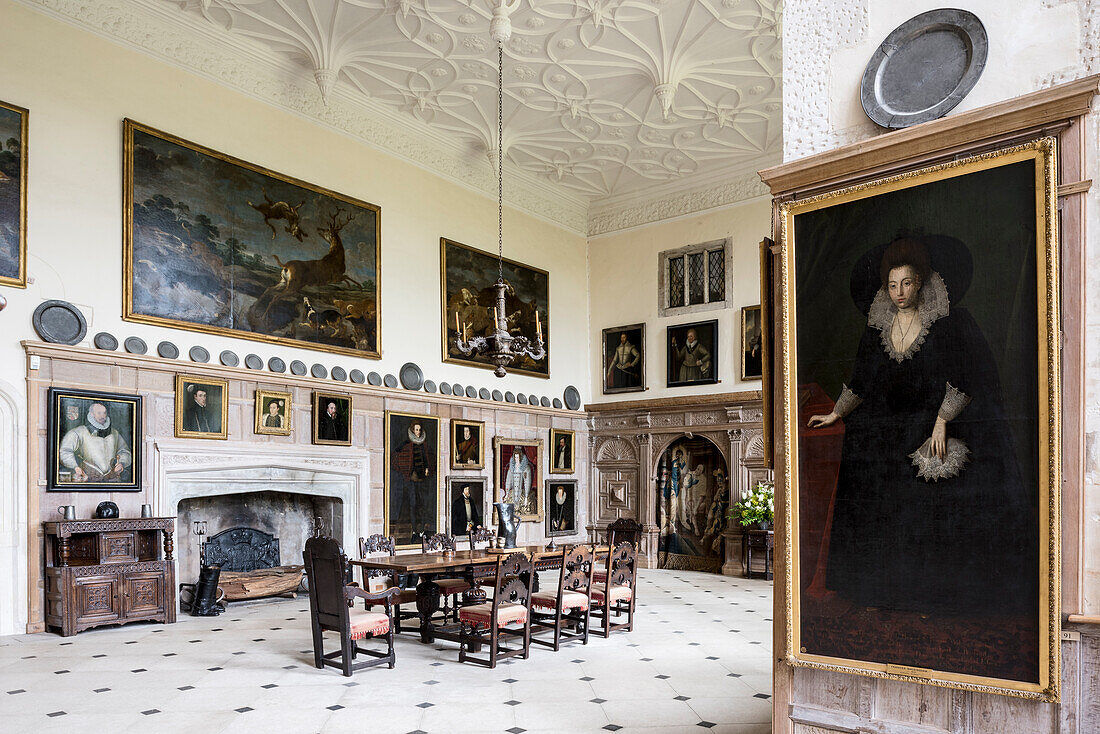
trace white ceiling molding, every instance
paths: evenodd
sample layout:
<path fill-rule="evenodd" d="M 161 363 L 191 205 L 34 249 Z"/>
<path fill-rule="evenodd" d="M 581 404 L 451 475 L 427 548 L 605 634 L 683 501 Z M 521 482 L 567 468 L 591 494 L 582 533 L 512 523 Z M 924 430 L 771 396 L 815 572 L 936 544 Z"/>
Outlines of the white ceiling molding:
<path fill-rule="evenodd" d="M 781 139 L 779 0 L 525 0 L 512 18 L 516 31 L 505 51 L 505 146 L 507 204 L 581 234 L 606 232 L 613 221 L 632 227 L 662 211 L 674 216 L 728 203 L 732 195 L 756 196 L 754 187 L 743 184 L 745 169 L 762 167 L 779 154 Z M 487 196 L 495 192 L 495 169 L 486 159 L 492 153 L 496 114 L 495 53 L 488 35 L 489 0 L 96 0 L 19 0 L 25 4 L 330 127 Z"/>
<path fill-rule="evenodd" d="M 734 177 L 727 177 L 723 182 L 691 191 L 659 195 L 642 201 L 637 198 L 608 207 L 593 205 L 589 213 L 588 236 L 593 237 L 697 213 L 770 195 L 770 191 L 753 169 Z M 762 163 L 760 167 L 767 167 L 768 163 Z M 780 162 L 777 155 L 773 162 Z"/>
<path fill-rule="evenodd" d="M 469 152 L 415 121 L 381 109 L 366 109 L 366 100 L 350 99 L 337 88 L 330 97 L 327 105 L 323 105 L 313 79 L 296 78 L 241 45 L 229 45 L 165 15 L 160 0 L 97 0 L 92 4 L 81 0 L 19 0 L 26 5 L 116 42 L 139 50 L 252 97 L 310 119 L 368 145 L 493 199 L 496 194 L 496 176 L 482 155 Z M 519 172 L 506 170 L 506 202 L 515 208 L 584 236 L 587 232 L 587 201 Z M 196 141 L 222 150 L 217 141 Z M 171 17 L 179 14 L 174 7 L 166 6 Z M 176 129 L 168 131 L 186 137 L 186 131 Z"/>

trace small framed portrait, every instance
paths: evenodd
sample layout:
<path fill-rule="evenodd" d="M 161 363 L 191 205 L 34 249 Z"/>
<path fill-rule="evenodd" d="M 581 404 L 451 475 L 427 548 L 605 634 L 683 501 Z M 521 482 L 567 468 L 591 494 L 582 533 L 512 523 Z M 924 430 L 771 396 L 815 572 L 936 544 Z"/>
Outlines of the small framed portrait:
<path fill-rule="evenodd" d="M 216 378 L 184 375 L 176 375 L 175 413 L 175 436 L 185 438 L 218 439 L 227 439 L 228 381 Z"/>
<path fill-rule="evenodd" d="M 449 509 L 447 533 L 459 538 L 468 537 L 471 531 L 484 526 L 486 522 L 485 492 L 487 480 L 481 477 L 450 476 L 447 480 L 447 505 Z"/>
<path fill-rule="evenodd" d="M 291 436 L 292 398 L 291 393 L 263 390 L 255 390 L 255 423 L 254 429 L 256 434 Z"/>
<path fill-rule="evenodd" d="M 451 420 L 451 469 L 484 469 L 484 422 L 460 420 Z"/>
<path fill-rule="evenodd" d="M 577 508 L 576 504 L 577 488 L 577 480 L 561 480 L 556 479 L 547 481 L 546 494 L 546 503 L 547 511 L 545 523 L 545 533 L 548 537 L 573 535 L 577 533 Z"/>
<path fill-rule="evenodd" d="M 47 417 L 48 491 L 140 491 L 142 471 L 142 396 L 55 388 L 48 390 L 48 412 Z"/>
<path fill-rule="evenodd" d="M 393 536 L 398 549 L 419 548 L 422 540 L 443 529 L 442 511 L 439 506 L 442 484 L 439 476 L 441 433 L 440 418 L 431 416 L 386 411 L 385 420 L 384 533 Z"/>
<path fill-rule="evenodd" d="M 603 373 L 603 393 L 608 394 L 639 391 L 645 391 L 645 323 L 607 328 L 602 331 L 603 355 L 602 369 Z"/>
<path fill-rule="evenodd" d="M 550 428 L 550 444 L 549 473 L 556 474 L 572 474 L 575 470 L 575 432 L 570 430 Z"/>
<path fill-rule="evenodd" d="M 742 307 L 741 314 L 741 380 L 762 379 L 762 312 L 761 305 Z"/>
<path fill-rule="evenodd" d="M 718 383 L 718 320 L 710 320 L 667 327 L 667 362 L 666 387 L 672 387 L 711 384 Z"/>
<path fill-rule="evenodd" d="M 541 439 L 527 440 L 505 438 L 497 436 L 494 440 L 495 472 L 496 478 L 495 501 L 515 504 L 517 513 L 521 521 L 540 521 L 543 517 L 543 500 L 541 492 L 541 472 L 540 459 L 543 443 Z"/>
<path fill-rule="evenodd" d="M 329 445 L 350 446 L 352 442 L 351 425 L 352 402 L 349 394 L 317 391 L 313 393 L 312 418 L 312 443 L 318 445 Z"/>

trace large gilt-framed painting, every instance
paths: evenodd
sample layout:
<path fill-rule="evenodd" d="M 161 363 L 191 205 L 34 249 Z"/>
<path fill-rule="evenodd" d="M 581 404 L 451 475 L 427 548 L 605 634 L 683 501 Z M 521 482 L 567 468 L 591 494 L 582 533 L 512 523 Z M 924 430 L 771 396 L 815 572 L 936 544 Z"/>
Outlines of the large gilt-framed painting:
<path fill-rule="evenodd" d="M 495 369 L 486 355 L 465 356 L 454 345 L 456 337 L 488 336 L 494 332 L 494 310 L 496 306 L 496 291 L 492 286 L 498 279 L 498 256 L 445 238 L 441 238 L 441 278 L 443 354 L 444 361 Z M 514 337 L 522 336 L 534 342 L 541 329 L 546 356 L 536 361 L 526 357 L 519 358 L 508 368 L 510 372 L 548 378 L 550 361 L 549 320 L 549 272 L 505 258 L 503 262 L 503 277 L 507 286 L 504 316 L 507 320 L 509 333 Z"/>
<path fill-rule="evenodd" d="M 495 474 L 495 485 L 494 502 L 515 503 L 517 514 L 521 521 L 541 521 L 543 517 L 543 505 L 541 472 L 542 472 L 541 460 L 543 443 L 542 439 L 515 439 L 497 436 L 494 440 Z"/>
<path fill-rule="evenodd" d="M 124 319 L 368 358 L 379 358 L 380 207 L 252 164 L 126 119 L 124 126 Z"/>
<path fill-rule="evenodd" d="M 779 379 L 785 379 L 783 413 L 786 445 L 788 649 L 793 664 L 1046 700 L 1057 699 L 1059 675 L 1058 531 L 1060 468 L 1059 312 L 1054 139 L 1046 139 L 787 203 L 778 210 L 782 236 Z"/>
<path fill-rule="evenodd" d="M 393 536 L 398 548 L 420 548 L 422 540 L 443 529 L 439 505 L 441 482 L 439 475 L 440 459 L 440 422 L 438 417 L 387 411 L 385 415 L 385 465 L 384 534 Z"/>
<path fill-rule="evenodd" d="M 26 287 L 27 168 L 29 110 L 0 101 L 0 285 Z"/>
<path fill-rule="evenodd" d="M 140 491 L 142 473 L 143 421 L 142 416 L 143 396 L 51 387 L 48 392 L 47 435 L 48 491 Z"/>

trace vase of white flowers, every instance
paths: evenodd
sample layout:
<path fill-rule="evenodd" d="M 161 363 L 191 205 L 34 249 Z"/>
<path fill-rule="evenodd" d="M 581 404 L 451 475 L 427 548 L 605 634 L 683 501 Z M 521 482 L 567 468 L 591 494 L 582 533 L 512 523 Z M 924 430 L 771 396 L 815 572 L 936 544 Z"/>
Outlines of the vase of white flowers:
<path fill-rule="evenodd" d="M 744 527 L 748 528 L 753 527 L 765 530 L 770 529 L 774 518 L 774 484 L 767 482 L 760 482 L 730 509 L 730 519 L 736 520 Z"/>

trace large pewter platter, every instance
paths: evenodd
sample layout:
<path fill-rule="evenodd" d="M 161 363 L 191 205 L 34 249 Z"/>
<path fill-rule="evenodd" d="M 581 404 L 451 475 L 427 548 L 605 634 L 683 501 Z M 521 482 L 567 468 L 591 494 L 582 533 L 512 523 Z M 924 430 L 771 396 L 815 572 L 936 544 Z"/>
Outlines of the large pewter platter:
<path fill-rule="evenodd" d="M 868 117 L 878 125 L 889 128 L 903 128 L 942 117 L 959 104 L 977 83 L 984 69 L 988 52 L 988 36 L 982 23 L 974 13 L 956 9 L 937 9 L 920 14 L 900 25 L 881 44 L 866 67 L 861 84 L 861 102 Z"/>

